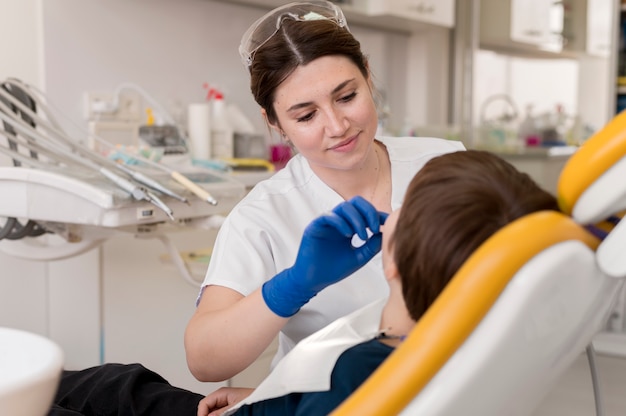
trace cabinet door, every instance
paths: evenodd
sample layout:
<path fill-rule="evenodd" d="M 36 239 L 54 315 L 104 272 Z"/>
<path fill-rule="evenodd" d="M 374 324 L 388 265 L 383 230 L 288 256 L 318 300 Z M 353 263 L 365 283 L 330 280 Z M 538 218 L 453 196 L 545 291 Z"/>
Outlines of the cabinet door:
<path fill-rule="evenodd" d="M 605 57 L 608 57 L 611 51 L 611 30 L 612 22 L 613 0 L 588 0 L 587 7 L 587 34 L 586 50 L 588 54 Z"/>
<path fill-rule="evenodd" d="M 550 16 L 552 0 L 511 0 L 511 39 L 514 41 L 537 45 L 541 45 L 549 43 L 551 39 L 551 27 Z"/>
<path fill-rule="evenodd" d="M 453 27 L 455 18 L 455 0 L 370 0 L 367 4 L 368 14 L 373 15 L 390 15 L 414 21 L 428 23 L 446 27 Z"/>

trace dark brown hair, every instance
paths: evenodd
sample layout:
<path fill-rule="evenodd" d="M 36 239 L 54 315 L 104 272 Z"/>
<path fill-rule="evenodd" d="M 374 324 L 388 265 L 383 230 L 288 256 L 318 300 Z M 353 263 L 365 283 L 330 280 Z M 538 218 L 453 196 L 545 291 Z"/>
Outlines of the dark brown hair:
<path fill-rule="evenodd" d="M 414 177 L 408 188 L 391 242 L 395 260 L 402 278 L 404 298 L 412 318 L 416 320 L 422 315 L 465 261 L 481 244 L 502 227 L 527 214 L 541 210 L 559 210 L 554 196 L 542 189 L 526 174 L 521 172 L 501 158 L 489 152 L 469 150 L 447 154 L 431 159 Z"/>
<path fill-rule="evenodd" d="M 251 81 L 250 86 L 255 100 L 267 113 L 268 121 L 273 124 L 277 123 L 277 118 L 273 106 L 276 88 L 300 65 L 304 65 L 320 57 L 332 55 L 339 55 L 347 57 L 357 66 L 364 77 L 368 78 L 368 67 L 367 60 L 361 50 L 360 44 L 348 30 L 329 20 L 296 21 L 286 18 L 282 23 L 278 31 L 263 45 L 255 52 L 250 68 Z"/>

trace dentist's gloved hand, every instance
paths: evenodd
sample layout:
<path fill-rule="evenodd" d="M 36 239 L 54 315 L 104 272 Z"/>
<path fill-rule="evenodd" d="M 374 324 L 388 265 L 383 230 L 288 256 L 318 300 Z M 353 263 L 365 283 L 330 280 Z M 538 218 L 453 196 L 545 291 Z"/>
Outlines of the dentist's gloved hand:
<path fill-rule="evenodd" d="M 294 266 L 279 273 L 263 285 L 262 292 L 265 302 L 272 311 L 282 317 L 289 317 L 293 315 L 322 289 L 345 278 L 363 266 L 380 251 L 382 244 L 382 236 L 379 226 L 383 224 L 389 214 L 380 212 L 362 197 L 357 196 L 351 200 L 341 203 L 329 214 L 321 216 L 311 222 L 305 229 Z M 355 234 L 365 243 L 357 247 L 353 246 L 352 239 Z"/>

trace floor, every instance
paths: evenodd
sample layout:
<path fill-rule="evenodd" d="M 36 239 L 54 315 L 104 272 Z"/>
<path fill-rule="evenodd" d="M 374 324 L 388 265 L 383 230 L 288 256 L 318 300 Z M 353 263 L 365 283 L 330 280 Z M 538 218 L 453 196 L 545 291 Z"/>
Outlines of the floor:
<path fill-rule="evenodd" d="M 587 357 L 583 354 L 563 376 L 554 390 L 550 392 L 543 402 L 532 416 L 596 416 L 591 377 Z M 596 354 L 596 365 L 604 412 L 604 416 L 626 416 L 626 358 L 607 355 Z"/>

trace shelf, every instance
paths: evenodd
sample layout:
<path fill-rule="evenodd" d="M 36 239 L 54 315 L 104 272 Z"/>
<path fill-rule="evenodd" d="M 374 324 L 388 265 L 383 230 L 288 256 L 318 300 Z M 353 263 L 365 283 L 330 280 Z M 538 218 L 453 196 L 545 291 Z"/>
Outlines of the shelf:
<path fill-rule="evenodd" d="M 542 49 L 536 46 L 531 45 L 515 44 L 511 43 L 482 42 L 479 45 L 479 49 L 491 51 L 501 54 L 520 58 L 541 59 L 565 59 L 576 60 L 585 55 L 580 52 L 567 50 L 557 51 L 553 51 Z"/>
<path fill-rule="evenodd" d="M 341 8 L 345 15 L 349 25 L 354 24 L 371 28 L 380 29 L 393 32 L 408 33 L 421 32 L 434 29 L 445 30 L 449 30 L 449 28 L 425 21 L 416 20 L 412 18 L 386 14 L 382 15 L 368 15 L 358 8 L 350 4 L 339 1 L 335 1 Z M 287 4 L 285 0 L 215 0 L 218 1 L 260 8 L 268 11 L 276 7 Z"/>

